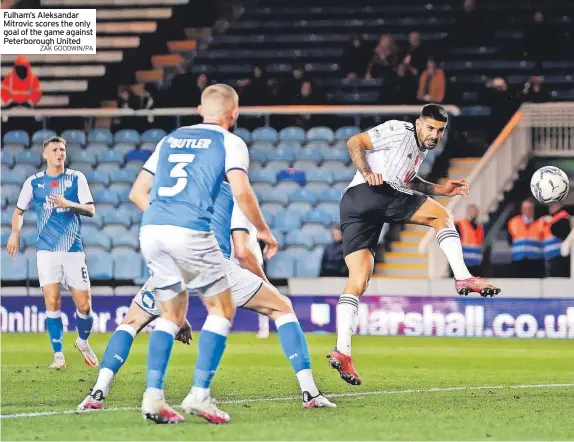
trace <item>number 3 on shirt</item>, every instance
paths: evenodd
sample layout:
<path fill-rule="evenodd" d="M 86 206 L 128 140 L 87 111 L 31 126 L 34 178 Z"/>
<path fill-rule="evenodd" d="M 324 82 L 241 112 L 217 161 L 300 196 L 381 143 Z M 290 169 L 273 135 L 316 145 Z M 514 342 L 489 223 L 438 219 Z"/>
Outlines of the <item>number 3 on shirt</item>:
<path fill-rule="evenodd" d="M 186 166 L 194 161 L 195 155 L 193 154 L 170 154 L 168 157 L 168 161 L 175 164 L 170 172 L 170 178 L 177 178 L 177 182 L 172 187 L 158 187 L 158 196 L 172 197 L 178 194 L 185 189 L 188 180 L 185 168 Z"/>

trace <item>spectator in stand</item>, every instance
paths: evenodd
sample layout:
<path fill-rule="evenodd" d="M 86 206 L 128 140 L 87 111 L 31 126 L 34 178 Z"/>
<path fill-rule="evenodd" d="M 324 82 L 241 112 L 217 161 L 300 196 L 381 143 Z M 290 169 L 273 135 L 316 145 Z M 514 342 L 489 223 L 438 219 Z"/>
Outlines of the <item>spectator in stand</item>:
<path fill-rule="evenodd" d="M 399 52 L 396 44 L 392 37 L 388 34 L 383 34 L 380 39 L 378 44 L 374 51 L 372 58 L 368 66 L 366 75 L 365 76 L 366 79 L 377 78 L 390 78 L 393 74 L 399 60 Z"/>
<path fill-rule="evenodd" d="M 293 104 L 298 105 L 316 105 L 325 104 L 326 100 L 325 94 L 309 80 L 306 80 L 302 82 L 300 90 L 294 99 Z M 308 114 L 301 114 L 295 117 L 295 125 L 306 128 L 309 128 L 315 125 L 322 125 L 326 123 L 325 116 L 312 116 Z"/>
<path fill-rule="evenodd" d="M 343 250 L 342 233 L 338 224 L 331 225 L 331 233 L 333 238 L 333 242 L 325 246 L 321 263 L 320 276 L 323 277 L 344 277 L 348 276 L 348 269 L 345 263 Z"/>
<path fill-rule="evenodd" d="M 408 44 L 405 53 L 405 57 L 408 57 L 408 60 L 407 64 L 409 64 L 410 68 L 414 70 L 414 74 L 416 75 L 422 71 L 427 66 L 428 54 L 426 47 L 422 44 L 421 39 L 420 32 L 414 31 L 409 34 Z"/>
<path fill-rule="evenodd" d="M 556 55 L 560 55 L 562 48 L 562 37 L 555 27 L 547 21 L 544 15 L 541 11 L 536 11 L 533 17 L 533 20 L 524 34 L 523 42 L 524 52 L 530 59 L 540 62 L 541 60 L 551 58 Z"/>
<path fill-rule="evenodd" d="M 193 105 L 199 105 L 201 101 L 201 96 L 204 90 L 210 85 L 210 81 L 208 76 L 206 74 L 202 73 L 197 78 L 196 83 L 196 87 L 193 92 L 194 92 L 194 100 L 195 100 Z"/>
<path fill-rule="evenodd" d="M 521 203 L 521 213 L 512 218 L 508 223 L 508 236 L 511 247 L 512 262 L 513 266 L 512 276 L 518 278 L 544 278 L 543 241 L 544 228 L 545 224 L 543 219 L 534 220 L 534 202 L 530 198 Z"/>
<path fill-rule="evenodd" d="M 455 226 L 459 234 L 462 245 L 464 261 L 473 276 L 482 276 L 482 271 L 481 269 L 483 257 L 483 251 L 484 231 L 483 226 L 478 222 L 479 210 L 478 206 L 474 204 L 470 204 L 467 209 L 467 218 L 456 221 Z"/>
<path fill-rule="evenodd" d="M 199 99 L 196 88 L 194 86 L 195 81 L 196 83 L 195 75 L 191 73 L 189 69 L 191 64 L 190 60 L 183 58 L 181 62 L 178 66 L 176 75 L 172 79 L 169 91 L 170 91 L 171 107 L 185 107 L 194 105 L 195 103 L 199 103 Z"/>
<path fill-rule="evenodd" d="M 252 73 L 250 77 L 241 81 L 240 85 L 242 88 L 240 92 L 240 100 L 242 105 L 253 106 L 260 106 L 272 104 L 271 99 L 272 92 L 268 78 L 262 67 L 255 65 L 252 70 Z"/>
<path fill-rule="evenodd" d="M 341 70 L 345 78 L 351 79 L 359 77 L 365 77 L 367 66 L 371 57 L 371 52 L 367 47 L 367 46 L 361 34 L 357 34 L 352 36 L 350 41 L 346 48 L 345 48 L 341 62 Z"/>
<path fill-rule="evenodd" d="M 554 202 L 549 207 L 550 216 L 544 217 L 544 238 L 543 243 L 544 257 L 548 265 L 548 277 L 557 277 L 570 278 L 570 256 L 561 256 L 561 245 L 571 232 L 572 228 L 570 217 L 568 213 L 559 202 Z"/>
<path fill-rule="evenodd" d="M 389 78 L 387 82 L 383 84 L 380 92 L 379 99 L 379 104 L 415 104 L 416 102 L 417 89 L 418 85 L 417 78 L 404 62 L 398 65 L 393 75 Z"/>
<path fill-rule="evenodd" d="M 419 80 L 419 85 L 417 93 L 417 100 L 418 100 L 424 103 L 442 103 L 444 99 L 445 95 L 446 81 L 444 72 L 442 68 L 438 67 L 436 61 L 432 58 L 428 58 L 426 69 L 423 72 Z"/>
<path fill-rule="evenodd" d="M 136 96 L 133 92 L 131 87 L 123 85 L 118 87 L 118 96 L 116 100 L 118 109 L 138 109 L 138 100 Z"/>
<path fill-rule="evenodd" d="M 41 86 L 38 77 L 32 71 L 31 64 L 27 57 L 21 55 L 16 57 L 12 71 L 7 74 L 2 83 L 2 87 L 1 94 L 3 105 L 9 108 L 18 106 L 22 106 L 32 108 L 36 106 L 42 97 Z"/>
<path fill-rule="evenodd" d="M 294 104 L 294 100 L 299 94 L 301 90 L 302 84 L 304 81 L 309 80 L 307 74 L 303 65 L 299 64 L 293 67 L 292 75 L 282 83 L 279 87 L 279 95 L 278 93 L 279 104 Z"/>
<path fill-rule="evenodd" d="M 489 127 L 489 142 L 495 138 L 508 121 L 517 108 L 517 102 L 510 90 L 505 80 L 501 77 L 497 77 L 487 82 L 484 101 L 491 109 L 491 119 Z"/>
<path fill-rule="evenodd" d="M 472 45 L 483 44 L 487 31 L 485 25 L 485 21 L 481 13 L 476 8 L 475 0 L 464 0 L 462 9 L 455 20 L 453 31 L 451 35 L 453 41 L 458 45 Z"/>
<path fill-rule="evenodd" d="M 548 93 L 546 91 L 543 86 L 543 77 L 539 76 L 532 76 L 530 80 L 526 82 L 520 96 L 522 102 L 539 103 L 543 103 L 548 101 L 549 99 Z"/>

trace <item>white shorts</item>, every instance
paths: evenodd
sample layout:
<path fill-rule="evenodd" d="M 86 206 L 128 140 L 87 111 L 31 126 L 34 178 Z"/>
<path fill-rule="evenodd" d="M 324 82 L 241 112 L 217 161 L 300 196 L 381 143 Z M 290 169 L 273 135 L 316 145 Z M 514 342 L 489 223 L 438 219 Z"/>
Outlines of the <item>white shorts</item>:
<path fill-rule="evenodd" d="M 58 283 L 71 288 L 79 290 L 90 290 L 90 281 L 85 258 L 84 252 L 56 252 L 39 250 L 37 253 L 37 262 L 39 281 L 41 287 L 51 284 Z"/>
<path fill-rule="evenodd" d="M 243 307 L 259 290 L 263 284 L 263 280 L 249 271 L 230 261 L 227 261 L 227 277 L 231 287 L 233 299 L 237 307 Z M 161 308 L 159 304 L 155 299 L 155 290 L 153 290 L 152 282 L 150 277 L 139 291 L 133 301 L 142 309 L 152 316 L 160 316 L 161 312 Z M 195 280 L 188 286 L 189 294 L 196 294 L 202 287 L 200 280 Z"/>
<path fill-rule="evenodd" d="M 140 230 L 140 247 L 151 274 L 152 285 L 156 288 L 156 295 L 158 299 L 164 301 L 173 298 L 192 282 L 201 275 L 202 286 L 199 295 L 204 296 L 213 296 L 226 290 L 229 286 L 225 271 L 225 260 L 212 232 L 201 232 L 181 227 L 164 225 L 145 225 Z"/>

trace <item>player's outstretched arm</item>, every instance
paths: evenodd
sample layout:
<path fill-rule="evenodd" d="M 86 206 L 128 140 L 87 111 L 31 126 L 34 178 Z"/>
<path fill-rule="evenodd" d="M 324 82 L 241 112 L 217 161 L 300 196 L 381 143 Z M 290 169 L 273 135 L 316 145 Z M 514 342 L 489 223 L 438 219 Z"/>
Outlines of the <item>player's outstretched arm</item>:
<path fill-rule="evenodd" d="M 258 231 L 258 238 L 266 243 L 265 254 L 268 259 L 276 254 L 278 247 L 277 242 L 263 216 L 256 197 L 250 184 L 247 173 L 242 170 L 234 169 L 227 172 L 227 178 L 231 186 L 233 195 L 241 210 L 247 217 L 250 222 L 255 226 Z"/>
<path fill-rule="evenodd" d="M 23 223 L 23 215 L 24 211 L 18 208 L 17 207 L 14 211 L 11 222 L 11 233 L 8 240 L 7 245 L 7 250 L 10 257 L 15 257 L 19 249 L 20 243 L 20 233 Z"/>
<path fill-rule="evenodd" d="M 129 198 L 140 210 L 145 211 L 149 207 L 150 201 L 150 193 L 153 183 L 153 175 L 148 170 L 143 169 L 139 174 L 130 191 Z"/>
<path fill-rule="evenodd" d="M 373 173 L 366 158 L 366 150 L 372 150 L 373 147 L 370 139 L 367 133 L 363 132 L 355 135 L 348 140 L 347 145 L 351 159 L 370 186 L 383 184 L 382 174 Z"/>
<path fill-rule="evenodd" d="M 469 192 L 469 185 L 466 179 L 449 180 L 443 184 L 437 184 L 426 181 L 417 175 L 411 184 L 411 188 L 427 195 L 446 196 L 453 196 L 460 195 L 466 197 Z"/>

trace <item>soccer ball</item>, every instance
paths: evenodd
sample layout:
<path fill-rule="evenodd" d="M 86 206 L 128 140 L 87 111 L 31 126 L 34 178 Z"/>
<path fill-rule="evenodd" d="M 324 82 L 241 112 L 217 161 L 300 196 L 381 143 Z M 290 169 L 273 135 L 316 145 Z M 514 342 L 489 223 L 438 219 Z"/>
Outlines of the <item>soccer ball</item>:
<path fill-rule="evenodd" d="M 556 167 L 551 166 L 547 166 L 539 169 L 533 174 L 530 185 L 533 196 L 539 201 L 543 203 L 559 202 L 565 199 L 569 191 L 569 179 L 565 172 Z"/>

